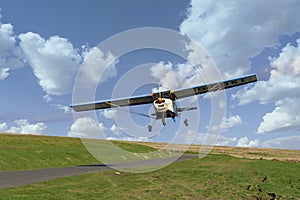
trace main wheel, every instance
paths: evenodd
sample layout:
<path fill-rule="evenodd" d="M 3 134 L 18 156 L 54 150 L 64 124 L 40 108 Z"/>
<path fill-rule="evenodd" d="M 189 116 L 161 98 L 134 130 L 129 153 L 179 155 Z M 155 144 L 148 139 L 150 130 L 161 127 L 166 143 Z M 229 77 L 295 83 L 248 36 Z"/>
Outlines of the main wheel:
<path fill-rule="evenodd" d="M 189 124 L 188 119 L 185 119 L 184 122 L 185 126 L 188 126 Z"/>
<path fill-rule="evenodd" d="M 148 131 L 151 132 L 152 130 L 152 126 L 150 125 L 148 125 Z"/>

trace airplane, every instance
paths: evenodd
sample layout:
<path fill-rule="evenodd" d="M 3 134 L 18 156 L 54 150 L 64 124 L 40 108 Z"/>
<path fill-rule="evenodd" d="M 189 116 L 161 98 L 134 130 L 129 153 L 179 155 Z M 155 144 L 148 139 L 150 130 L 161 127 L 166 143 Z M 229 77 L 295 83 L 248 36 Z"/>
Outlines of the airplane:
<path fill-rule="evenodd" d="M 147 115 L 142 113 L 141 115 L 157 120 L 161 119 L 164 126 L 166 125 L 166 118 L 172 118 L 175 122 L 175 117 L 178 117 L 181 112 L 198 109 L 196 107 L 180 108 L 177 107 L 176 100 L 184 98 L 202 94 L 210 92 L 214 92 L 239 86 L 258 81 L 257 80 L 257 76 L 254 74 L 249 75 L 232 79 L 205 85 L 201 85 L 184 89 L 176 90 L 175 91 L 171 90 L 154 93 L 148 95 L 144 95 L 118 99 L 100 101 L 89 103 L 71 105 L 71 108 L 75 110 L 76 112 L 93 110 L 113 108 L 118 108 L 126 106 L 133 106 L 137 105 L 150 104 L 152 103 L 155 111 L 154 117 Z M 152 129 L 152 125 L 148 125 L 148 130 L 150 133 Z M 188 127 L 188 121 L 186 118 L 183 123 Z"/>

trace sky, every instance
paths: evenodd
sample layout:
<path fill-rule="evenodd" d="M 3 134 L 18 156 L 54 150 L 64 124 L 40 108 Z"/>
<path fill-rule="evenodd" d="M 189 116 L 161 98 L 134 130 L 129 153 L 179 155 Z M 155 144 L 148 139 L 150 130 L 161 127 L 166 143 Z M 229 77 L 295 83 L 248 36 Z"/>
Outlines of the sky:
<path fill-rule="evenodd" d="M 20 1 L 12 0 L 0 0 L 0 132 L 26 134 L 34 134 L 77 137 L 82 136 L 93 136 L 99 129 L 104 132 L 107 139 L 171 142 L 176 136 L 176 130 L 183 131 L 182 137 L 176 138 L 176 142 L 184 143 L 191 142 L 201 145 L 208 138 L 216 138 L 216 145 L 273 148 L 300 149 L 300 25 L 298 8 L 300 3 L 298 0 L 281 1 L 265 0 L 243 1 L 229 0 L 173 1 L 169 0 L 159 1 L 143 1 L 137 0 L 119 1 L 115 0 L 107 1 L 90 0 L 84 1 L 62 0 L 43 1 L 35 0 Z M 161 122 L 156 122 L 157 132 L 148 133 L 147 126 L 152 120 L 119 110 L 105 110 L 96 112 L 97 120 L 88 116 L 75 118 L 70 107 L 74 99 L 74 89 L 80 69 L 89 62 L 91 56 L 104 65 L 111 64 L 99 83 L 99 78 L 91 71 L 86 72 L 89 77 L 87 81 L 97 85 L 95 100 L 108 99 L 112 97 L 125 97 L 131 95 L 149 94 L 158 87 L 176 89 L 203 83 L 189 63 L 205 64 L 195 52 L 192 45 L 184 44 L 189 51 L 186 59 L 165 51 L 147 48 L 118 57 L 112 53 L 97 51 L 96 47 L 117 34 L 130 30 L 145 27 L 155 27 L 173 30 L 199 44 L 217 68 L 222 79 L 229 79 L 249 74 L 257 74 L 258 82 L 226 91 L 222 108 L 227 109 L 222 121 L 222 132 L 214 135 L 211 125 L 213 101 L 214 95 L 197 98 L 196 106 L 200 108 L 185 115 L 190 121 L 191 127 L 187 129 L 181 128 L 182 118 L 174 123 L 171 119 L 167 121 L 167 126 L 162 129 Z M 130 108 L 132 112 L 152 113 L 151 105 Z M 133 87 L 133 91 L 126 93 L 119 89 L 120 85 L 128 88 Z M 192 98 L 181 103 L 193 102 Z"/>

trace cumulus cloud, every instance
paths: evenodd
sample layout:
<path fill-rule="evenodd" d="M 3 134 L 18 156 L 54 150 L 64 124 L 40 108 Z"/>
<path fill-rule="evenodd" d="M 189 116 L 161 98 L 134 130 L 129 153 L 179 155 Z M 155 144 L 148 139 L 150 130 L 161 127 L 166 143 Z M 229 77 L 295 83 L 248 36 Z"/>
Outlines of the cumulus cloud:
<path fill-rule="evenodd" d="M 52 97 L 49 95 L 44 95 L 43 98 L 46 102 L 51 102 L 52 101 Z"/>
<path fill-rule="evenodd" d="M 107 109 L 100 111 L 100 115 L 104 117 L 106 119 L 115 119 L 117 117 L 116 112 L 116 110 L 114 109 Z"/>
<path fill-rule="evenodd" d="M 47 132 L 47 127 L 44 123 L 40 123 L 32 124 L 26 119 L 18 119 L 20 120 L 16 120 L 13 122 L 17 125 L 16 126 L 12 126 L 10 127 L 5 123 L 0 124 L 0 131 L 3 132 L 13 133 L 28 134 L 36 134 L 40 135 L 48 133 Z"/>
<path fill-rule="evenodd" d="M 118 63 L 118 61 L 114 55 L 113 55 L 109 52 L 104 52 L 95 46 L 94 48 L 90 49 L 85 52 L 83 56 L 84 58 L 83 62 L 81 66 L 81 71 L 79 71 L 80 75 L 78 78 L 80 81 L 81 87 L 89 87 L 87 88 L 93 87 L 99 84 L 100 83 L 104 82 L 111 78 L 115 77 L 117 75 L 117 71 L 114 65 Z"/>
<path fill-rule="evenodd" d="M 245 123 L 241 120 L 243 119 L 238 115 L 232 115 L 234 116 L 230 116 L 223 119 L 222 123 L 220 123 L 220 124 L 216 126 L 212 126 L 211 129 L 213 131 L 214 131 L 218 130 L 223 129 L 223 131 L 227 131 L 230 128 L 242 125 Z"/>
<path fill-rule="evenodd" d="M 300 130 L 300 115 L 299 111 L 300 107 L 300 98 L 285 98 L 285 99 L 277 101 L 275 109 L 271 112 L 270 113 L 266 113 L 263 119 L 258 128 L 257 133 L 260 134 L 272 132 L 295 130 Z"/>
<path fill-rule="evenodd" d="M 249 103 L 254 101 L 258 101 L 263 104 L 275 102 L 275 107 L 272 112 L 265 114 L 261 123 L 258 128 L 257 132 L 258 134 L 288 130 L 300 129 L 300 116 L 299 111 L 300 103 L 300 72 L 299 68 L 300 62 L 300 37 L 297 41 L 297 46 L 292 46 L 289 44 L 284 47 L 277 58 L 270 58 L 272 68 L 269 80 L 256 83 L 254 87 L 241 90 L 236 94 L 232 96 L 234 99 L 238 99 L 240 105 Z"/>
<path fill-rule="evenodd" d="M 299 150 L 300 148 L 300 136 L 288 136 L 286 137 L 277 138 L 270 140 L 266 141 L 262 143 L 262 147 L 267 148 L 277 148 L 290 149 L 294 149 Z"/>
<path fill-rule="evenodd" d="M 3 68 L 1 69 L 0 67 L 0 81 L 3 80 L 8 77 L 9 73 L 9 68 Z"/>
<path fill-rule="evenodd" d="M 103 123 L 99 123 L 93 119 L 89 117 L 81 117 L 83 118 L 78 118 L 72 125 L 69 132 L 68 131 L 68 136 L 72 137 L 91 138 L 98 138 L 103 139 L 104 137 L 102 133 L 101 135 L 102 132 L 107 130 Z"/>
<path fill-rule="evenodd" d="M 159 88 L 155 88 L 154 87 L 153 92 L 157 92 L 162 91 L 173 89 L 180 89 L 190 87 L 193 83 L 193 85 L 197 84 L 198 85 L 206 82 L 198 75 L 201 73 L 195 72 L 195 67 L 187 63 L 180 64 L 173 64 L 169 62 L 165 63 L 166 62 L 159 62 L 151 67 L 150 72 L 151 70 L 151 76 L 159 81 L 160 85 Z"/>
<path fill-rule="evenodd" d="M 5 123 L 0 123 L 0 132 L 6 132 L 8 128 L 7 124 Z"/>
<path fill-rule="evenodd" d="M 196 133 L 193 131 L 189 130 L 185 135 L 185 142 L 189 144 L 191 143 L 196 144 L 210 145 L 223 146 L 230 146 L 235 144 L 237 140 L 237 138 L 235 137 L 227 137 L 220 135 L 212 134 Z"/>
<path fill-rule="evenodd" d="M 207 54 L 206 52 L 200 45 L 193 41 L 185 41 L 185 50 L 187 53 L 187 62 L 183 63 L 160 62 L 152 66 L 150 70 L 151 72 L 151 76 L 158 80 L 160 84 L 160 90 L 179 89 L 186 88 L 197 85 L 206 84 L 219 81 L 223 79 L 220 74 L 213 61 Z M 160 91 L 156 89 L 154 92 Z"/>
<path fill-rule="evenodd" d="M 146 137 L 133 137 L 125 136 L 127 137 L 122 136 L 122 128 L 121 128 L 114 124 L 109 128 L 104 125 L 103 123 L 99 123 L 93 119 L 89 117 L 81 117 L 76 120 L 71 126 L 69 133 L 68 131 L 68 136 L 72 137 L 89 138 L 104 139 L 111 140 L 115 140 L 136 141 L 143 141 L 147 142 L 152 140 Z M 105 136 L 109 134 L 113 134 L 115 136 L 111 137 L 107 137 Z M 4 125 L 0 124 L 0 130 L 1 132 L 1 127 Z"/>
<path fill-rule="evenodd" d="M 122 129 L 118 126 L 114 124 L 113 124 L 110 129 L 111 132 L 115 135 L 121 135 L 122 133 Z"/>
<path fill-rule="evenodd" d="M 76 77 L 76 82 L 74 83 L 73 98 L 73 103 L 77 103 L 88 102 L 94 101 L 95 97 L 94 94 L 97 87 L 104 82 L 116 76 L 117 72 L 115 65 L 119 62 L 116 58 L 112 53 L 108 52 L 104 52 L 100 49 L 98 47 L 94 47 L 84 52 L 83 57 L 84 58 Z"/>
<path fill-rule="evenodd" d="M 152 76 L 157 78 L 159 79 L 163 79 L 166 73 L 167 73 L 172 70 L 173 66 L 172 67 L 172 63 L 168 62 L 169 63 L 160 62 L 151 67 L 151 74 Z"/>
<path fill-rule="evenodd" d="M 115 140 L 128 141 L 143 142 L 151 142 L 152 140 L 150 138 L 146 137 L 108 137 L 107 140 Z"/>
<path fill-rule="evenodd" d="M 259 147 L 260 145 L 260 143 L 258 139 L 256 139 L 252 141 L 249 140 L 248 137 L 244 137 L 239 139 L 237 145 L 235 146 L 240 147 Z"/>
<path fill-rule="evenodd" d="M 73 46 L 66 38 L 62 38 L 58 36 L 53 36 L 46 40 L 36 33 L 29 32 L 19 35 L 20 42 L 20 46 L 29 63 L 33 70 L 35 75 L 39 80 L 39 84 L 48 95 L 64 95 L 70 93 L 73 85 L 74 78 L 82 59 L 78 52 Z"/>
<path fill-rule="evenodd" d="M 235 116 L 231 116 L 227 118 L 226 118 L 224 123 L 223 128 L 226 129 L 233 127 L 238 126 L 243 124 L 243 122 L 240 116 L 238 115 L 233 115 Z"/>
<path fill-rule="evenodd" d="M 60 104 L 51 104 L 51 106 L 58 110 L 60 110 L 64 112 L 66 114 L 70 114 L 71 112 L 71 108 L 68 106 L 67 106 Z"/>
<path fill-rule="evenodd" d="M 298 1 L 280 2 L 275 2 L 251 1 L 247 2 L 241 1 L 226 1 L 217 0 L 213 1 L 191 1 L 191 5 L 188 11 L 188 16 L 183 22 L 180 27 L 181 32 L 201 43 L 214 60 L 222 73 L 228 77 L 241 75 L 247 73 L 250 68 L 250 59 L 260 53 L 265 47 L 276 46 L 280 35 L 285 34 L 292 34 L 299 31 L 300 22 L 292 20 L 299 17 L 296 7 L 300 5 Z M 254 101 L 258 101 L 263 104 L 275 102 L 275 109 L 263 117 L 263 120 L 258 128 L 257 133 L 273 132 L 283 130 L 290 130 L 299 129 L 299 105 L 300 95 L 299 62 L 299 40 L 297 48 L 290 45 L 283 48 L 279 58 L 271 58 L 270 62 L 273 69 L 270 75 L 270 80 L 266 81 L 259 81 L 253 88 L 247 87 L 232 97 L 239 100 L 239 105 L 243 105 Z M 249 141 L 248 138 L 241 138 L 237 145 L 248 146 L 255 146 L 259 141 Z M 225 126 L 229 127 L 235 123 L 239 124 L 243 122 L 237 118 L 231 118 L 231 120 L 227 119 Z"/>
<path fill-rule="evenodd" d="M 278 37 L 283 34 L 292 34 L 299 30 L 300 25 L 300 21 L 294 19 L 300 18 L 298 10 L 299 5 L 299 1 L 293 0 L 286 2 L 262 1 L 258 0 L 254 1 L 239 1 L 231 0 L 227 1 L 219 0 L 204 0 L 202 1 L 192 0 L 189 9 L 187 13 L 187 17 L 180 26 L 180 31 L 200 43 L 208 52 L 213 58 L 220 70 L 228 77 L 241 75 L 247 73 L 250 68 L 250 63 L 249 59 L 257 55 L 266 47 L 273 46 L 278 43 Z"/>
<path fill-rule="evenodd" d="M 0 20 L 0 73 L 0 80 L 3 80 L 8 77 L 10 68 L 11 69 L 15 69 L 24 66 L 24 63 L 22 59 L 22 55 L 19 47 L 16 46 L 16 36 L 14 35 L 13 26 L 10 24 L 2 24 Z"/>

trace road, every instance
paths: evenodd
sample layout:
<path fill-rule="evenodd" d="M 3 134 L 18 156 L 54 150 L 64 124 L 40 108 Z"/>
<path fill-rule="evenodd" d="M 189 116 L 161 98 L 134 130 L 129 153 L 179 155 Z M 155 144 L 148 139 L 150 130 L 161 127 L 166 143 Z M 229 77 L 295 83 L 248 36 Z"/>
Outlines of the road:
<path fill-rule="evenodd" d="M 109 165 L 103 165 L 101 164 L 97 165 L 76 166 L 72 167 L 52 168 L 32 170 L 27 170 L 7 172 L 0 172 L 0 188 L 6 188 L 19 186 L 53 179 L 65 177 L 78 175 L 96 172 L 108 170 L 115 168 L 121 169 L 122 168 L 129 168 L 145 166 L 159 165 L 168 163 L 175 158 L 165 158 L 167 159 L 148 160 L 144 160 L 132 162 L 121 163 L 117 163 Z M 190 159 L 195 158 L 199 155 L 193 154 L 184 154 L 176 160 L 176 162 Z"/>

